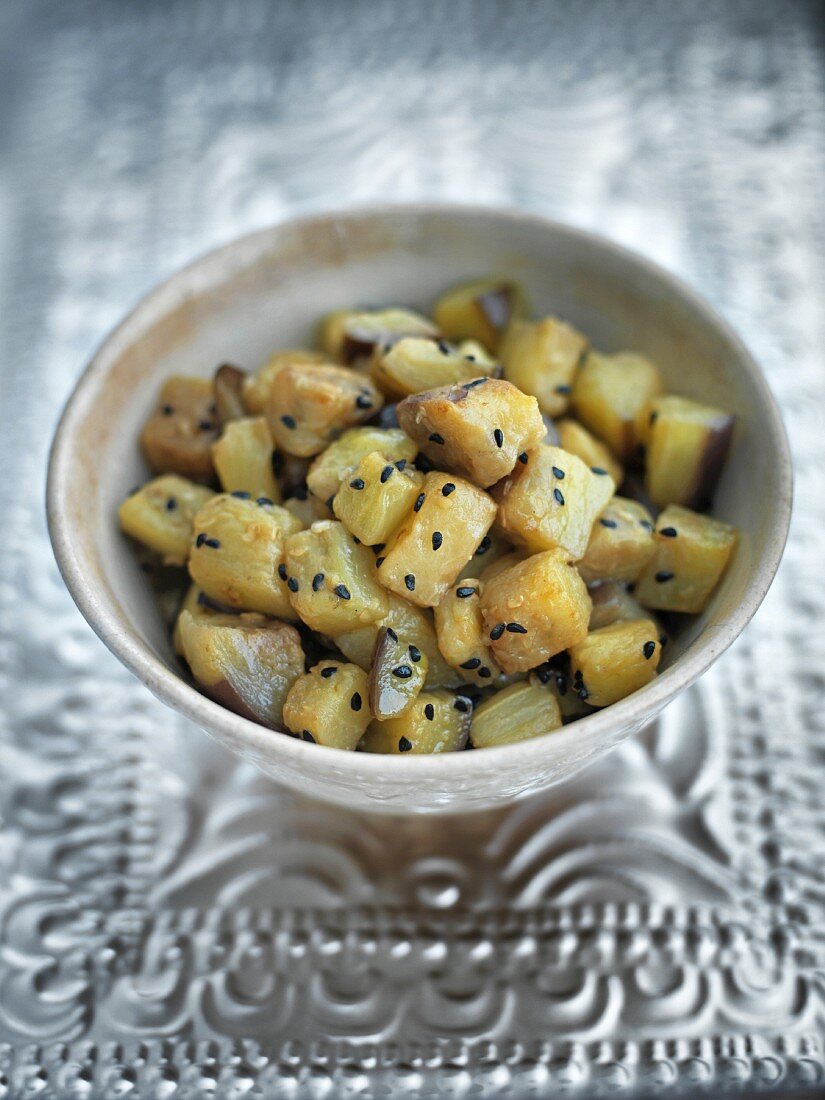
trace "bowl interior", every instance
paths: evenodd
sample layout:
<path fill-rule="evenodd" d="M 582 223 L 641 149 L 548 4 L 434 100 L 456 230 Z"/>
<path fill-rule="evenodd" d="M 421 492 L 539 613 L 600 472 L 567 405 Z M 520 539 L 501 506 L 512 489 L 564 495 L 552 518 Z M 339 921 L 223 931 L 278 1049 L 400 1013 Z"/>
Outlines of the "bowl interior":
<path fill-rule="evenodd" d="M 561 734 L 541 739 L 554 766 L 535 766 L 535 756 L 512 748 L 460 755 L 484 776 L 483 795 L 463 799 L 467 807 L 523 792 L 561 778 L 654 712 L 730 642 L 760 601 L 775 570 L 785 533 L 789 491 L 784 435 L 769 393 L 741 345 L 700 301 L 653 266 L 591 236 L 522 215 L 457 208 L 398 208 L 297 221 L 256 234 L 201 259 L 153 292 L 107 340 L 71 400 L 58 434 L 50 478 L 50 522 L 60 565 L 81 608 L 109 645 L 135 669 L 134 652 L 143 650 L 144 666 L 136 669 L 155 691 L 170 700 L 169 673 L 180 673 L 147 582 L 116 525 L 116 505 L 147 474 L 135 441 L 162 379 L 171 374 L 209 375 L 224 360 L 254 370 L 277 348 L 310 343 L 315 322 L 324 311 L 350 305 L 408 304 L 425 310 L 448 284 L 488 272 L 514 278 L 526 287 L 534 314 L 554 313 L 577 325 L 600 350 L 635 349 L 658 362 L 668 389 L 737 411 L 733 451 L 721 480 L 713 513 L 738 526 L 743 536 L 734 561 L 705 614 L 685 621 L 668 652 L 665 673 L 648 689 Z M 186 686 L 189 713 L 287 782 L 313 765 L 305 746 L 234 717 L 215 716 L 219 709 Z M 454 778 L 459 760 L 440 758 L 426 762 L 435 787 L 419 807 L 407 781 L 398 783 L 399 808 L 454 807 L 467 785 L 438 778 L 447 766 Z M 351 764 L 330 762 L 331 790 L 299 782 L 322 796 L 352 801 L 354 785 L 335 786 Z M 479 756 L 499 757 L 500 771 L 512 780 L 496 784 Z M 421 760 L 381 761 L 386 765 L 421 764 Z M 286 751 L 291 766 L 282 770 L 277 760 Z M 371 803 L 373 796 L 359 794 L 355 801 Z"/>

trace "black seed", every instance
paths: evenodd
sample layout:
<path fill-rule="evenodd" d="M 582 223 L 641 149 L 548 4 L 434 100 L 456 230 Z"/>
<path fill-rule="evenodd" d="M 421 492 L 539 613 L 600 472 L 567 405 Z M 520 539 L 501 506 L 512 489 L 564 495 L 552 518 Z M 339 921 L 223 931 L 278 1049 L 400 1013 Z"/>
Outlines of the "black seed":
<path fill-rule="evenodd" d="M 443 534 L 439 531 L 435 531 L 432 535 L 432 545 L 433 551 L 437 551 L 441 547 L 443 540 Z"/>
<path fill-rule="evenodd" d="M 656 644 L 654 641 L 646 641 L 643 646 L 643 654 L 645 658 L 649 660 L 655 652 Z"/>
<path fill-rule="evenodd" d="M 256 499 L 256 503 L 260 506 L 271 506 L 275 503 L 269 497 L 262 496 Z"/>
<path fill-rule="evenodd" d="M 462 663 L 461 663 L 459 667 L 465 670 L 474 670 L 478 668 L 481 664 L 481 660 L 478 658 L 472 658 Z"/>
<path fill-rule="evenodd" d="M 668 637 L 664 634 L 659 635 L 659 642 L 661 647 L 664 648 L 668 641 Z"/>
<path fill-rule="evenodd" d="M 607 476 L 608 471 L 601 467 L 597 466 L 591 466 L 590 468 L 593 473 L 599 476 Z"/>
<path fill-rule="evenodd" d="M 440 445 L 444 445 L 444 438 L 438 433 L 431 433 L 428 438 L 430 442 Z"/>
<path fill-rule="evenodd" d="M 560 480 L 565 478 L 565 472 L 556 466 L 552 466 L 552 472 L 555 478 Z"/>
<path fill-rule="evenodd" d="M 482 666 L 478 671 L 478 676 L 483 679 L 490 678 L 492 674 L 490 669 L 486 666 Z"/>
<path fill-rule="evenodd" d="M 167 511 L 174 511 L 177 507 L 177 500 L 173 497 L 171 497 L 166 500 L 165 506 Z"/>
<path fill-rule="evenodd" d="M 678 533 L 677 528 L 670 526 L 658 530 L 660 535 L 669 538 L 673 538 L 677 537 Z"/>
<path fill-rule="evenodd" d="M 488 551 L 491 545 L 491 540 L 489 536 L 485 536 L 480 543 L 475 552 L 475 556 L 482 556 Z"/>
<path fill-rule="evenodd" d="M 405 459 L 402 459 L 395 462 L 395 466 L 398 471 L 402 473 L 405 468 L 407 463 Z"/>
<path fill-rule="evenodd" d="M 231 495 L 236 498 L 241 499 L 250 499 L 252 495 L 248 492 L 244 491 L 233 491 Z"/>
<path fill-rule="evenodd" d="M 402 664 L 391 670 L 393 675 L 400 679 L 407 679 L 411 677 L 413 673 L 412 668 L 406 664 Z"/>
<path fill-rule="evenodd" d="M 442 490 L 442 495 L 446 497 L 450 495 L 455 491 L 456 487 L 454 483 L 448 482 L 443 485 Z"/>
<path fill-rule="evenodd" d="M 471 362 L 475 362 L 477 358 L 473 355 L 469 354 L 464 356 L 464 360 Z"/>
<path fill-rule="evenodd" d="M 498 623 L 491 629 L 490 634 L 490 638 L 495 641 L 499 639 L 503 634 L 507 625 L 503 623 Z"/>
<path fill-rule="evenodd" d="M 170 404 L 163 404 L 161 412 L 162 410 L 163 415 L 168 416 L 172 415 L 174 412 L 174 407 Z"/>
<path fill-rule="evenodd" d="M 658 417 L 658 412 L 652 411 L 649 418 L 649 424 L 652 426 L 656 421 Z"/>
<path fill-rule="evenodd" d="M 555 499 L 559 505 L 565 505 L 564 496 L 558 488 L 554 488 L 553 495 Z"/>
<path fill-rule="evenodd" d="M 526 451 L 522 451 L 518 456 L 518 461 L 525 465 L 528 463 L 528 455 Z"/>
<path fill-rule="evenodd" d="M 421 653 L 419 649 L 412 643 L 408 648 L 409 653 L 411 658 L 414 663 L 420 662 L 421 658 Z"/>
<path fill-rule="evenodd" d="M 546 685 L 553 677 L 554 673 L 553 669 L 547 664 L 538 666 L 534 671 L 536 675 L 541 683 Z"/>
<path fill-rule="evenodd" d="M 386 465 L 382 470 L 380 476 L 380 481 L 383 485 L 387 481 L 394 471 L 394 467 L 391 465 Z"/>
<path fill-rule="evenodd" d="M 329 666 L 321 670 L 321 676 L 324 678 L 329 678 L 336 673 L 337 669 L 333 666 Z"/>
<path fill-rule="evenodd" d="M 406 737 L 402 736 L 399 740 L 398 744 L 399 752 L 406 752 L 412 749 L 412 744 Z"/>
<path fill-rule="evenodd" d="M 461 586 L 456 591 L 457 598 L 463 599 L 468 598 L 477 593 L 478 589 L 468 586 Z"/>
<path fill-rule="evenodd" d="M 423 473 L 427 473 L 433 470 L 433 464 L 423 452 L 419 452 L 415 460 L 416 469 Z"/>
<path fill-rule="evenodd" d="M 295 429 L 296 425 L 295 419 L 290 415 L 282 415 L 280 419 L 287 428 L 291 430 Z"/>
<path fill-rule="evenodd" d="M 368 409 L 372 408 L 372 401 L 367 395 L 359 394 L 356 399 L 355 403 L 358 408 L 363 409 Z"/>
<path fill-rule="evenodd" d="M 294 593 L 299 590 L 299 583 L 297 579 L 291 576 L 287 582 L 287 588 Z"/>
<path fill-rule="evenodd" d="M 383 562 L 384 562 L 385 558 L 384 556 L 378 556 L 376 559 L 375 564 L 376 568 L 380 567 Z"/>
<path fill-rule="evenodd" d="M 386 634 L 392 641 L 396 642 L 398 641 L 398 637 L 396 633 L 393 628 L 387 628 Z"/>
<path fill-rule="evenodd" d="M 568 384 L 560 384 L 555 387 L 555 393 L 562 395 L 569 395 L 572 391 L 572 387 Z"/>
<path fill-rule="evenodd" d="M 434 707 L 431 703 L 427 703 L 424 708 L 424 714 L 427 720 L 431 721 L 434 720 Z"/>
<path fill-rule="evenodd" d="M 352 696 L 350 701 L 351 709 L 356 712 L 361 710 L 362 706 L 362 698 L 359 692 L 355 692 Z"/>
<path fill-rule="evenodd" d="M 342 600 L 351 600 L 351 595 L 347 587 L 342 583 L 337 585 L 334 589 L 335 594 L 339 596 Z"/>
<path fill-rule="evenodd" d="M 652 524 L 648 521 L 643 519 L 638 521 L 642 528 L 652 533 L 654 529 Z"/>
<path fill-rule="evenodd" d="M 407 574 L 404 579 L 406 588 L 410 591 L 414 591 L 416 583 L 415 576 L 412 574 Z"/>
<path fill-rule="evenodd" d="M 219 540 L 215 538 L 206 538 L 203 544 L 208 547 L 214 549 L 219 549 L 221 544 Z"/>
<path fill-rule="evenodd" d="M 308 730 L 304 729 L 302 735 L 303 739 L 307 742 L 312 743 L 316 743 L 316 740 L 312 733 Z"/>
<path fill-rule="evenodd" d="M 618 527 L 617 521 L 607 518 L 601 518 L 599 522 L 603 526 L 610 529 L 614 529 Z"/>
<path fill-rule="evenodd" d="M 442 340 L 437 340 L 437 346 L 440 352 L 444 355 L 449 355 L 450 351 L 449 345 L 446 341 Z"/>
<path fill-rule="evenodd" d="M 313 577 L 312 584 L 312 589 L 317 592 L 319 590 L 323 583 L 325 575 L 321 571 Z"/>
<path fill-rule="evenodd" d="M 655 576 L 655 581 L 658 583 L 664 583 L 673 579 L 674 575 L 672 572 L 662 570 L 656 573 Z"/>
<path fill-rule="evenodd" d="M 485 377 L 475 379 L 466 383 L 464 383 L 462 388 L 468 391 L 486 383 L 488 379 Z"/>
<path fill-rule="evenodd" d="M 207 537 L 206 533 L 200 532 L 197 536 L 195 544 L 196 548 L 200 548 L 205 544 Z"/>
<path fill-rule="evenodd" d="M 208 420 L 201 420 L 198 424 L 199 430 L 204 431 L 208 431 L 212 430 L 213 426 L 212 422 Z"/>
<path fill-rule="evenodd" d="M 500 448 L 503 446 L 504 438 L 503 432 L 500 428 L 496 428 L 493 432 L 493 437 L 497 447 Z"/>
<path fill-rule="evenodd" d="M 422 491 L 418 496 L 413 509 L 417 513 L 423 505 L 425 499 L 425 495 Z"/>
<path fill-rule="evenodd" d="M 360 478 L 354 478 L 349 484 L 351 488 L 357 491 L 363 490 L 365 486 L 364 480 Z"/>
<path fill-rule="evenodd" d="M 526 634 L 528 631 L 523 625 L 517 622 L 511 622 L 506 625 L 507 632 L 515 634 Z"/>
<path fill-rule="evenodd" d="M 278 567 L 278 575 L 282 581 L 287 581 L 288 577 L 287 569 L 284 563 L 280 563 Z"/>
<path fill-rule="evenodd" d="M 457 710 L 462 713 L 467 713 L 471 708 L 471 704 L 470 700 L 463 696 L 459 696 L 455 698 L 453 706 Z"/>
<path fill-rule="evenodd" d="M 568 683 L 567 676 L 561 672 L 557 672 L 556 677 L 556 684 L 560 695 L 562 696 L 566 695 L 568 688 Z"/>
<path fill-rule="evenodd" d="M 589 691 L 582 685 L 576 693 L 580 700 L 585 701 L 589 696 Z"/>

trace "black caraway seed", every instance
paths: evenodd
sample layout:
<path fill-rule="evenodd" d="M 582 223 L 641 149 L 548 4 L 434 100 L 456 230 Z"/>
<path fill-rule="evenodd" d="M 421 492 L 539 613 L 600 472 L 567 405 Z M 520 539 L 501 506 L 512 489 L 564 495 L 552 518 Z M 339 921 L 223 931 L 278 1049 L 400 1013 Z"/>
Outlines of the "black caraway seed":
<path fill-rule="evenodd" d="M 648 521 L 643 519 L 638 521 L 642 528 L 652 533 L 654 529 L 652 524 Z"/>
<path fill-rule="evenodd" d="M 402 736 L 399 740 L 398 744 L 399 752 L 406 752 L 412 749 L 412 744 L 406 737 Z"/>
<path fill-rule="evenodd" d="M 556 500 L 558 504 L 563 506 L 565 502 L 564 497 L 560 490 L 556 487 L 553 492 L 554 499 Z"/>
<path fill-rule="evenodd" d="M 478 668 L 481 664 L 480 658 L 472 658 L 462 663 L 461 663 L 459 667 L 465 670 L 473 670 Z"/>
<path fill-rule="evenodd" d="M 416 580 L 414 574 L 407 574 L 404 579 L 406 588 L 410 591 L 415 591 Z"/>
<path fill-rule="evenodd" d="M 475 552 L 475 556 L 482 556 L 488 551 L 491 545 L 491 541 L 489 536 L 485 536 L 480 543 Z"/>
<path fill-rule="evenodd" d="M 282 415 L 281 418 L 282 423 L 289 429 L 292 430 L 296 428 L 296 422 L 294 418 L 290 415 Z"/>
<path fill-rule="evenodd" d="M 422 452 L 419 452 L 416 457 L 415 462 L 416 469 L 423 473 L 428 473 L 433 469 L 433 465 L 426 455 Z"/>
<path fill-rule="evenodd" d="M 392 674 L 399 679 L 409 679 L 412 675 L 412 668 L 406 664 L 402 664 L 392 670 Z"/>
<path fill-rule="evenodd" d="M 198 535 L 195 542 L 196 548 L 202 547 L 206 541 L 207 537 L 205 533 L 201 532 Z"/>
<path fill-rule="evenodd" d="M 431 433 L 428 438 L 430 442 L 440 445 L 444 445 L 444 438 L 438 433 Z"/>
<path fill-rule="evenodd" d="M 462 696 L 457 696 L 454 702 L 454 708 L 461 713 L 467 713 L 471 708 L 470 700 Z"/>
<path fill-rule="evenodd" d="M 313 591 L 317 592 L 321 587 L 323 583 L 325 575 L 321 571 L 313 577 L 312 583 L 312 587 Z"/>
<path fill-rule="evenodd" d="M 231 495 L 236 498 L 241 499 L 247 499 L 247 500 L 251 498 L 251 493 L 244 491 L 233 491 Z"/>
<path fill-rule="evenodd" d="M 278 575 L 282 581 L 287 581 L 288 577 L 287 569 L 284 563 L 280 563 L 278 567 Z"/>
<path fill-rule="evenodd" d="M 390 627 L 386 630 L 387 635 L 392 641 L 396 642 L 398 641 L 398 637 L 394 629 Z"/>
<path fill-rule="evenodd" d="M 528 462 L 528 455 L 526 451 L 522 451 L 518 456 L 518 461 L 522 464 L 526 465 Z"/>
<path fill-rule="evenodd" d="M 418 512 L 423 505 L 425 499 L 425 495 L 422 491 L 418 496 L 413 508 L 414 512 Z"/>
<path fill-rule="evenodd" d="M 411 658 L 414 663 L 420 662 L 421 658 L 421 653 L 419 649 L 415 645 L 411 644 L 408 648 L 409 653 Z"/>
<path fill-rule="evenodd" d="M 355 692 L 352 696 L 350 701 L 351 709 L 356 712 L 361 710 L 362 706 L 362 698 L 359 692 Z"/>
<path fill-rule="evenodd" d="M 427 703 L 424 708 L 424 714 L 427 720 L 431 721 L 434 720 L 434 707 L 431 703 Z"/>
<path fill-rule="evenodd" d="M 173 496 L 167 499 L 165 507 L 167 511 L 174 511 L 177 507 L 177 501 Z"/>
<path fill-rule="evenodd" d="M 349 484 L 351 488 L 357 491 L 363 490 L 365 486 L 364 480 L 360 478 L 356 478 L 351 480 Z"/>
<path fill-rule="evenodd" d="M 560 384 L 555 387 L 555 393 L 562 395 L 569 395 L 572 391 L 571 385 L 565 384 Z"/>
<path fill-rule="evenodd" d="M 403 472 L 406 466 L 406 459 L 402 459 L 395 462 L 395 467 L 399 472 Z"/>
<path fill-rule="evenodd" d="M 503 634 L 505 630 L 505 623 L 498 623 L 491 629 L 490 634 L 490 638 L 495 641 L 499 639 Z"/>
<path fill-rule="evenodd" d="M 591 466 L 590 468 L 592 473 L 599 476 L 607 476 L 607 470 L 601 467 L 597 466 Z"/>
<path fill-rule="evenodd" d="M 457 598 L 463 599 L 468 598 L 477 593 L 478 589 L 468 586 L 461 586 L 456 591 Z"/>
<path fill-rule="evenodd" d="M 456 487 L 454 483 L 448 482 L 443 485 L 442 490 L 442 495 L 446 497 L 450 495 L 454 492 Z"/>
<path fill-rule="evenodd" d="M 439 531 L 435 531 L 432 535 L 432 545 L 433 551 L 437 551 L 441 547 L 443 540 L 443 534 Z"/>
<path fill-rule="evenodd" d="M 287 586 L 291 592 L 296 593 L 299 589 L 299 583 L 297 579 L 291 576 L 287 582 Z"/>
<path fill-rule="evenodd" d="M 482 666 L 478 671 L 478 677 L 485 679 L 491 677 L 491 670 L 486 666 Z"/>
<path fill-rule="evenodd" d="M 599 522 L 603 526 L 610 529 L 615 529 L 618 525 L 616 521 L 608 518 L 601 518 Z"/>
<path fill-rule="evenodd" d="M 511 622 L 506 625 L 507 632 L 515 634 L 527 634 L 527 629 L 523 625 L 517 622 Z"/>
<path fill-rule="evenodd" d="M 676 527 L 669 526 L 664 528 L 660 529 L 659 534 L 662 536 L 669 538 L 676 538 L 678 533 Z"/>
<path fill-rule="evenodd" d="M 219 540 L 215 538 L 206 538 L 204 541 L 204 545 L 210 548 L 214 549 L 218 549 L 221 545 Z"/>
<path fill-rule="evenodd" d="M 347 587 L 342 583 L 337 585 L 334 589 L 335 594 L 339 596 L 342 600 L 351 600 L 351 595 Z"/>
<path fill-rule="evenodd" d="M 198 424 L 199 430 L 204 431 L 208 431 L 212 430 L 213 426 L 213 422 L 206 420 L 201 420 Z"/>
<path fill-rule="evenodd" d="M 380 481 L 382 484 L 386 482 L 392 474 L 394 469 L 393 465 L 386 465 L 382 470 L 380 476 Z"/>
<path fill-rule="evenodd" d="M 442 340 L 437 340 L 437 346 L 440 352 L 444 355 L 449 355 L 450 350 L 449 346 L 446 341 Z"/>
<path fill-rule="evenodd" d="M 321 670 L 321 676 L 324 678 L 329 678 L 334 675 L 337 670 L 334 666 L 330 666 Z"/>
<path fill-rule="evenodd" d="M 385 558 L 384 556 L 378 556 L 376 559 L 375 564 L 376 568 L 380 567 L 383 562 L 384 562 Z"/>
<path fill-rule="evenodd" d="M 162 413 L 166 416 L 170 416 L 174 414 L 174 410 L 173 406 L 169 404 L 165 404 L 162 408 Z"/>
<path fill-rule="evenodd" d="M 555 478 L 560 480 L 565 478 L 565 472 L 556 466 L 552 466 L 552 472 Z"/>
<path fill-rule="evenodd" d="M 359 394 L 356 399 L 356 406 L 361 409 L 368 409 L 372 408 L 372 401 L 367 395 Z"/>
<path fill-rule="evenodd" d="M 497 447 L 500 448 L 503 446 L 504 438 L 503 432 L 500 428 L 496 428 L 493 432 L 493 437 Z"/>
<path fill-rule="evenodd" d="M 481 378 L 475 379 L 468 382 L 463 385 L 463 388 L 468 391 L 474 388 L 483 384 L 488 380 L 485 376 Z"/>
<path fill-rule="evenodd" d="M 648 641 L 644 643 L 643 649 L 643 653 L 644 657 L 648 660 L 652 657 L 655 652 L 656 643 L 653 641 Z"/>
<path fill-rule="evenodd" d="M 655 581 L 658 583 L 664 583 L 673 579 L 674 575 L 672 572 L 662 570 L 656 573 L 655 576 Z"/>
<path fill-rule="evenodd" d="M 260 506 L 272 506 L 274 502 L 270 498 L 263 496 L 257 498 L 256 503 Z"/>

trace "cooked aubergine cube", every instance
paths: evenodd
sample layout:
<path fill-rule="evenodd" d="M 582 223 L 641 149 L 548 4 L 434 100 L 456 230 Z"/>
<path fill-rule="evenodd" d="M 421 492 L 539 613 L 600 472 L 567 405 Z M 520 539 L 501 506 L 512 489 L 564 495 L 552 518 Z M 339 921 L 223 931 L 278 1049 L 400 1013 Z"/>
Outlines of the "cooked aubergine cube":
<path fill-rule="evenodd" d="M 219 423 L 223 425 L 247 415 L 243 399 L 243 387 L 248 375 L 245 371 L 231 364 L 223 364 L 216 370 L 213 380 L 214 402 Z"/>
<path fill-rule="evenodd" d="M 351 429 L 345 432 L 312 461 L 306 480 L 309 491 L 320 501 L 330 501 L 339 490 L 342 484 L 353 476 L 358 465 L 365 456 L 378 450 L 388 462 L 402 461 L 411 465 L 417 454 L 417 445 L 399 428 L 391 429 L 365 426 Z"/>
<path fill-rule="evenodd" d="M 630 582 L 635 581 L 655 551 L 653 516 L 640 503 L 616 495 L 607 505 L 593 527 L 586 552 L 578 563 L 579 572 L 587 584 L 608 580 Z"/>
<path fill-rule="evenodd" d="M 345 429 L 369 419 L 383 405 L 383 398 L 371 380 L 363 375 L 339 366 L 322 364 L 287 365 L 277 373 L 277 382 L 270 390 L 266 408 L 266 414 L 275 443 L 288 454 L 306 457 L 317 454 Z"/>
<path fill-rule="evenodd" d="M 361 743 L 361 749 L 366 752 L 390 754 L 420 754 L 456 751 L 465 748 L 469 732 L 472 710 L 470 699 L 442 690 L 430 692 L 421 692 L 412 704 L 396 717 L 383 721 L 372 721 Z"/>
<path fill-rule="evenodd" d="M 514 317 L 522 315 L 524 311 L 524 296 L 518 284 L 504 280 L 484 279 L 460 284 L 445 292 L 434 305 L 433 314 L 436 323 L 444 336 L 448 339 L 457 341 L 467 339 L 476 340 L 494 352 L 501 337 Z"/>
<path fill-rule="evenodd" d="M 559 705 L 553 693 L 545 688 L 526 681 L 517 683 L 505 688 L 480 704 L 473 713 L 469 740 L 475 749 L 515 743 L 539 736 L 562 727 L 562 718 Z"/>
<path fill-rule="evenodd" d="M 325 659 L 296 679 L 290 689 L 283 707 L 283 721 L 288 730 L 306 741 L 345 750 L 355 750 L 371 720 L 368 698 L 369 684 L 367 675 L 359 666 Z"/>
<path fill-rule="evenodd" d="M 383 619 L 388 610 L 387 595 L 373 576 L 376 572 L 372 553 L 368 548 L 357 543 L 340 522 L 323 520 L 314 523 L 310 529 L 293 535 L 286 540 L 285 565 L 289 595 L 296 613 L 312 629 L 333 638 L 339 634 Z"/>
<path fill-rule="evenodd" d="M 458 687 L 461 683 L 461 678 L 445 661 L 439 650 L 431 611 L 417 606 L 391 592 L 387 592 L 389 610 L 380 623 L 371 623 L 336 636 L 335 644 L 346 657 L 367 671 L 371 669 L 377 639 L 382 628 L 389 627 L 408 644 L 414 645 L 426 656 L 428 665 L 425 687 L 430 689 L 438 687 Z"/>
<path fill-rule="evenodd" d="M 467 381 L 482 376 L 491 376 L 498 365 L 485 354 L 465 353 L 459 348 L 444 341 L 414 337 L 405 337 L 394 344 L 376 348 L 370 363 L 371 376 L 382 392 L 394 400 L 429 389 Z"/>
<path fill-rule="evenodd" d="M 461 384 L 439 388 L 408 397 L 397 406 L 400 425 L 420 446 L 422 451 L 439 467 L 466 477 L 483 487 L 490 486 L 510 472 L 519 461 L 519 456 L 526 453 L 544 438 L 546 430 L 535 398 L 524 394 L 508 381 L 483 378 Z"/>
<path fill-rule="evenodd" d="M 247 413 L 251 415 L 261 415 L 265 413 L 271 391 L 276 378 L 282 369 L 288 366 L 299 367 L 310 365 L 323 365 L 329 363 L 329 357 L 316 350 L 296 348 L 282 350 L 273 354 L 267 362 L 257 371 L 244 379 L 242 387 L 242 398 Z"/>
<path fill-rule="evenodd" d="M 570 560 L 577 560 L 585 554 L 594 523 L 604 510 L 616 487 L 610 477 L 595 473 L 577 457 L 559 448 L 542 445 L 527 453 L 527 464 L 518 463 L 512 473 L 491 491 L 499 506 L 497 524 L 501 533 L 517 545 L 533 553 L 558 547 L 566 552 Z"/>
<path fill-rule="evenodd" d="M 178 634 L 183 654 L 197 683 L 215 701 L 245 717 L 272 728 L 282 726 L 282 709 L 289 690 L 304 669 L 304 656 L 298 631 L 288 624 L 257 614 L 232 614 L 197 615 L 184 610 L 179 617 Z"/>
<path fill-rule="evenodd" d="M 737 541 L 737 530 L 723 522 L 673 504 L 659 514 L 655 534 L 656 550 L 639 579 L 634 594 L 644 606 L 658 610 L 697 613 L 703 611 L 725 570 Z"/>
<path fill-rule="evenodd" d="M 283 507 L 219 493 L 204 505 L 194 517 L 189 569 L 193 581 L 201 587 L 209 598 L 233 610 L 255 611 L 280 618 L 295 619 L 287 587 L 277 568 L 282 565 L 286 538 L 300 529 L 300 521 Z"/>
<path fill-rule="evenodd" d="M 392 627 L 381 627 L 378 634 L 369 675 L 369 690 L 370 708 L 376 720 L 383 721 L 397 716 L 409 707 L 421 691 L 426 683 L 428 665 L 427 657 L 419 647 L 396 633 Z"/>
<path fill-rule="evenodd" d="M 449 590 L 434 610 L 434 615 L 439 648 L 447 663 L 456 669 L 465 682 L 483 685 L 488 684 L 501 673 L 492 653 L 485 632 L 480 600 L 481 582 L 476 579 L 466 579 L 458 582 Z"/>
<path fill-rule="evenodd" d="M 640 445 L 646 436 L 652 404 L 661 391 L 661 381 L 657 367 L 644 356 L 629 352 L 607 355 L 591 352 L 577 375 L 573 386 L 572 403 L 575 414 L 585 427 L 607 444 L 618 458 L 623 461 L 637 456 Z"/>
<path fill-rule="evenodd" d="M 369 358 L 377 347 L 388 346 L 407 336 L 435 339 L 439 335 L 436 326 L 427 318 L 411 310 L 400 308 L 391 308 L 382 310 L 362 311 L 339 310 L 327 315 L 319 325 L 319 342 L 328 353 L 346 363 L 352 363 Z"/>
<path fill-rule="evenodd" d="M 589 348 L 588 341 L 582 334 L 564 322 L 552 317 L 548 317 L 536 322 L 515 319 L 508 328 L 499 351 L 504 370 L 504 377 L 524 392 L 536 397 L 542 412 L 552 417 L 559 417 L 566 411 L 576 371 L 587 355 Z"/>
<path fill-rule="evenodd" d="M 562 419 L 555 425 L 558 436 L 558 446 L 578 457 L 597 474 L 601 471 L 603 476 L 610 476 L 616 485 L 620 486 L 624 479 L 624 469 L 607 446 L 594 436 L 577 421 L 572 419 Z"/>
<path fill-rule="evenodd" d="M 661 645 L 654 622 L 645 620 L 619 621 L 590 633 L 580 642 L 570 647 L 572 684 L 574 692 L 594 707 L 604 707 L 621 700 L 648 683 L 655 677 L 661 654 Z"/>
<path fill-rule="evenodd" d="M 646 468 L 646 487 L 653 501 L 662 507 L 672 503 L 701 511 L 710 505 L 726 459 L 733 431 L 734 417 L 723 410 L 682 397 L 666 396 L 653 403 L 647 439 Z"/>
<path fill-rule="evenodd" d="M 195 481 L 209 482 L 214 474 L 210 447 L 217 437 L 219 428 L 212 383 L 208 379 L 184 377 L 171 377 L 162 386 L 156 408 L 144 425 L 140 437 L 140 444 L 145 458 L 153 473 L 175 473 Z"/>
<path fill-rule="evenodd" d="M 270 431 L 266 419 L 262 417 L 249 418 L 243 417 L 227 422 L 220 438 L 212 447 L 213 462 L 223 490 L 229 493 L 246 493 L 254 499 L 262 497 L 279 504 L 281 497 L 280 487 L 273 470 L 274 450 Z"/>
<path fill-rule="evenodd" d="M 570 564 L 562 551 L 552 550 L 536 554 L 504 571 L 484 584 L 481 599 L 484 628 L 495 658 L 506 674 L 532 669 L 587 636 L 591 602 L 586 587 L 574 565 Z"/>
<path fill-rule="evenodd" d="M 608 582 L 595 585 L 589 589 L 592 605 L 589 628 L 591 632 L 620 621 L 648 619 L 655 625 L 659 642 L 664 646 L 668 639 L 663 627 L 658 618 L 642 605 L 624 585 L 616 582 Z"/>
<path fill-rule="evenodd" d="M 199 509 L 214 495 L 212 490 L 174 474 L 167 474 L 151 480 L 126 498 L 119 507 L 118 514 L 120 525 L 124 533 L 161 557 L 164 565 L 185 566 L 189 554 L 192 532 L 192 521 Z"/>
<path fill-rule="evenodd" d="M 333 510 L 337 518 L 342 521 L 349 531 L 367 545 L 386 543 L 411 510 L 423 486 L 424 476 L 402 459 L 396 463 L 390 462 L 380 451 L 374 451 L 364 457 L 357 467 L 352 478 L 344 481 L 333 500 Z"/>
<path fill-rule="evenodd" d="M 496 510 L 493 502 L 487 494 L 463 478 L 434 471 L 426 475 L 423 486 L 409 515 L 382 553 L 383 560 L 377 570 L 378 580 L 389 590 L 421 606 L 436 606 L 471 556 L 493 522 Z"/>

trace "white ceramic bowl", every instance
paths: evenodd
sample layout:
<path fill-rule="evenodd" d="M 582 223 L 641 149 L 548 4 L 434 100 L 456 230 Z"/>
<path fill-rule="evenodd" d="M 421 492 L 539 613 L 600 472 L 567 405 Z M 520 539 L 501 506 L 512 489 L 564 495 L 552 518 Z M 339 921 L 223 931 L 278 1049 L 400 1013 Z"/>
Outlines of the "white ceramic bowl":
<path fill-rule="evenodd" d="M 296 220 L 250 235 L 199 259 L 152 291 L 102 343 L 68 402 L 54 440 L 48 481 L 48 517 L 55 554 L 67 585 L 84 615 L 103 641 L 158 697 L 190 718 L 221 743 L 252 761 L 281 784 L 353 808 L 399 812 L 470 811 L 510 801 L 560 782 L 649 722 L 669 701 L 696 679 L 734 640 L 759 606 L 778 567 L 790 518 L 791 474 L 787 442 L 777 408 L 757 365 L 729 327 L 684 285 L 646 260 L 593 235 L 520 212 L 429 204 L 362 209 Z M 535 313 L 556 312 L 587 333 L 596 347 L 609 351 L 630 348 L 647 353 L 659 364 L 669 389 L 735 410 L 738 417 L 733 450 L 716 496 L 714 514 L 740 527 L 743 538 L 730 568 L 705 613 L 689 621 L 670 647 L 664 669 L 654 682 L 618 704 L 538 739 L 506 747 L 433 756 L 381 756 L 326 749 L 261 727 L 211 701 L 183 679 L 144 575 L 117 526 L 116 507 L 128 490 L 145 476 L 137 445 L 138 432 L 163 378 L 174 373 L 207 375 L 224 359 L 255 369 L 277 348 L 309 341 L 315 319 L 329 309 L 352 304 L 403 303 L 425 308 L 441 290 L 458 280 L 489 273 L 507 275 L 525 284 Z"/>

